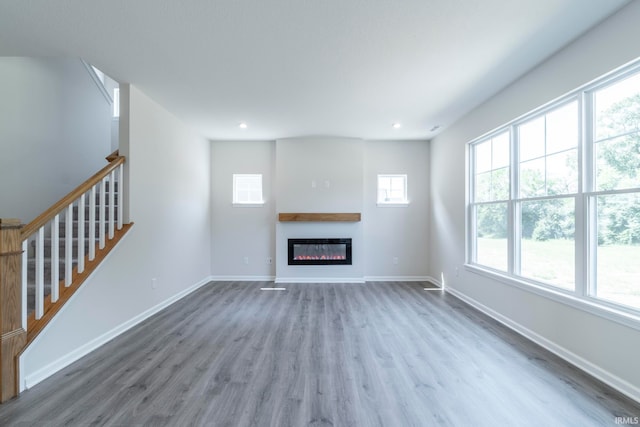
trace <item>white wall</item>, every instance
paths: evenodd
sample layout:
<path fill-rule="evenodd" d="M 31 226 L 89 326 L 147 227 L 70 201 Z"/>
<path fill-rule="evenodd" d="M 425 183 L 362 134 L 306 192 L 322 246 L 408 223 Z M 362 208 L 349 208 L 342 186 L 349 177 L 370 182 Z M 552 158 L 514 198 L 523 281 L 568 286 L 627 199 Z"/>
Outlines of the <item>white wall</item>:
<path fill-rule="evenodd" d="M 210 143 L 190 130 L 181 122 L 134 87 L 130 87 L 129 120 L 124 120 L 128 138 L 120 147 L 127 160 L 129 174 L 130 218 L 135 224 L 126 237 L 22 356 L 22 376 L 30 386 L 90 351 L 166 304 L 206 282 L 211 274 L 211 207 Z M 157 289 L 152 288 L 152 277 L 157 279 Z"/>
<path fill-rule="evenodd" d="M 275 273 L 275 265 L 273 261 L 275 257 L 275 195 L 273 191 L 275 142 L 271 141 L 234 141 L 228 142 L 216 141 L 211 143 L 212 187 L 212 271 L 215 278 L 228 280 L 237 279 L 273 280 Z M 232 200 L 233 173 L 254 174 L 263 174 L 263 193 L 264 205 L 247 207 L 233 206 Z M 272 258 L 272 264 L 267 264 L 267 258 Z M 244 257 L 248 257 L 248 264 L 244 263 Z"/>
<path fill-rule="evenodd" d="M 429 143 L 425 141 L 365 141 L 364 204 L 363 217 L 365 248 L 365 273 L 367 280 L 379 280 L 387 278 L 398 280 L 403 279 L 425 280 L 428 275 L 428 256 L 429 236 L 428 232 L 429 204 Z M 377 207 L 377 174 L 407 174 L 407 185 L 409 205 L 401 207 Z M 395 265 L 394 258 L 398 261 Z"/>
<path fill-rule="evenodd" d="M 70 191 L 106 165 L 105 156 L 110 153 L 111 106 L 98 88 L 81 61 L 77 59 L 2 57 L 0 61 L 0 115 L 2 122 L 0 129 L 0 217 L 21 219 L 26 224 Z"/>
<path fill-rule="evenodd" d="M 437 277 L 442 273 L 448 287 L 461 296 L 475 302 L 492 314 L 595 375 L 640 400 L 640 370 L 638 364 L 640 353 L 640 331 L 498 281 L 462 268 L 465 261 L 465 160 L 467 142 L 595 78 L 640 56 L 640 2 L 633 2 L 471 113 L 436 138 L 431 146 L 432 213 L 431 220 L 430 270 L 432 276 Z M 460 272 L 458 278 L 455 273 L 456 267 Z"/>

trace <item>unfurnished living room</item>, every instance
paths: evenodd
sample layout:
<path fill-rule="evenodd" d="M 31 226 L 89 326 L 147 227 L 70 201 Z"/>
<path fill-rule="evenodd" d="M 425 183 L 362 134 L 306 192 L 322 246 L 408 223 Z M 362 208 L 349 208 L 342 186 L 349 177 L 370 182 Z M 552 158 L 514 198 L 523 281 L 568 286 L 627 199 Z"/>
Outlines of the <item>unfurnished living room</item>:
<path fill-rule="evenodd" d="M 75 0 L 0 1 L 0 426 L 610 426 L 640 424 L 640 28 L 640 0 L 599 0 L 152 0 L 93 2 Z"/>

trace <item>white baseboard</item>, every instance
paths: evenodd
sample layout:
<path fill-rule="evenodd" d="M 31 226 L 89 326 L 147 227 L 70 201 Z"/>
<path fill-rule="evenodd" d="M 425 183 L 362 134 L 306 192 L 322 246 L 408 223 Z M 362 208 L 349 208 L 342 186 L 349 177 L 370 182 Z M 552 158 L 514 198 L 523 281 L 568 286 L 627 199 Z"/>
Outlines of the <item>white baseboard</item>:
<path fill-rule="evenodd" d="M 275 276 L 239 276 L 231 275 L 227 276 L 224 275 L 220 276 L 211 276 L 210 280 L 216 282 L 240 281 L 243 282 L 272 282 L 275 280 Z"/>
<path fill-rule="evenodd" d="M 365 281 L 370 282 L 402 282 L 400 281 L 409 282 L 423 282 L 427 281 L 433 283 L 433 279 L 429 276 L 365 276 Z"/>
<path fill-rule="evenodd" d="M 353 283 L 360 284 L 365 283 L 364 277 L 349 277 L 345 278 L 337 277 L 275 277 L 275 283 Z"/>
<path fill-rule="evenodd" d="M 489 316 L 523 336 L 539 345 L 594 377 L 636 401 L 640 403 L 640 388 L 617 376 L 607 371 L 587 360 L 514 321 L 455 289 L 447 287 L 445 291 Z"/>
<path fill-rule="evenodd" d="M 24 376 L 24 380 L 20 384 L 21 391 L 30 388 L 93 351 L 160 311 L 174 303 L 208 283 L 212 281 L 211 276 L 206 278 L 140 314 L 76 349 L 64 356 L 52 362 L 40 369 L 30 374 Z"/>
<path fill-rule="evenodd" d="M 438 287 L 443 288 L 443 283 L 439 280 L 431 276 L 427 276 L 427 281 L 431 282 L 432 283 Z"/>

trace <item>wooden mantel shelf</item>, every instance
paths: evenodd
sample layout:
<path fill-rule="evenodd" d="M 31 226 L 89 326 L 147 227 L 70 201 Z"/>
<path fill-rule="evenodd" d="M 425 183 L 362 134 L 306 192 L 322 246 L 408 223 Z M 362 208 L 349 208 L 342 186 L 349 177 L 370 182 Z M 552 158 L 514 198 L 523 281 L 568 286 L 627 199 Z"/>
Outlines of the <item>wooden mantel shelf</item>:
<path fill-rule="evenodd" d="M 361 221 L 361 213 L 279 213 L 279 222 L 357 222 Z"/>

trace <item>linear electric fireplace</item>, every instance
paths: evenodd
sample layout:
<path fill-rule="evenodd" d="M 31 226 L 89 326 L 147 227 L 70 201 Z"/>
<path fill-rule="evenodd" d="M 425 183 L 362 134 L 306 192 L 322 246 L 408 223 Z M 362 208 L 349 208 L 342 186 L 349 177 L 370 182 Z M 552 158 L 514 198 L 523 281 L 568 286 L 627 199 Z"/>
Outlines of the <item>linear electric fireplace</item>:
<path fill-rule="evenodd" d="M 288 239 L 288 265 L 352 265 L 352 238 L 326 238 L 324 239 Z"/>

